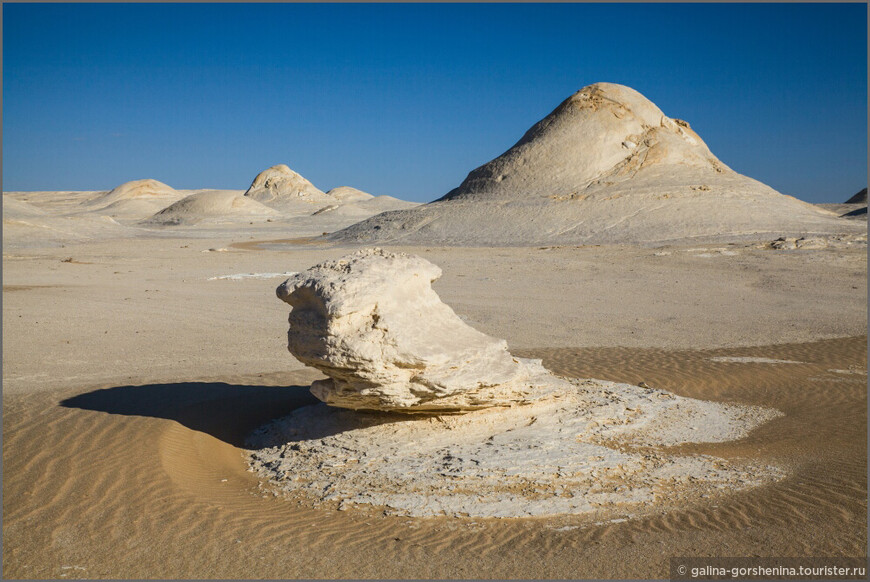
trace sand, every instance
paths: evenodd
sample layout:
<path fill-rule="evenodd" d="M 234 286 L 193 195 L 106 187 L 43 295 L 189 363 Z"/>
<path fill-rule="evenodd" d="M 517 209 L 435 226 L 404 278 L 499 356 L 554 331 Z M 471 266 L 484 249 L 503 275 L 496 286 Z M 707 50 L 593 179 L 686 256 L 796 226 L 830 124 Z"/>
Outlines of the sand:
<path fill-rule="evenodd" d="M 737 243 L 699 244 L 689 241 L 656 246 L 391 247 L 424 256 L 445 271 L 434 290 L 472 327 L 508 341 L 512 354 L 539 359 L 558 375 L 647 385 L 693 399 L 777 409 L 784 413 L 735 442 L 681 445 L 670 452 L 782 467 L 788 476 L 767 484 L 656 511 L 514 519 L 398 516 L 365 507 L 345 510 L 267 495 L 245 464 L 244 440 L 256 427 L 316 401 L 306 389 L 319 376 L 293 361 L 286 352 L 286 306 L 274 298 L 278 277 L 354 250 L 309 239 L 332 227 L 327 216 L 269 222 L 194 225 L 150 230 L 117 223 L 104 231 L 87 230 L 94 216 L 62 217 L 101 193 L 18 194 L 14 198 L 50 215 L 19 207 L 17 220 L 57 221 L 68 229 L 45 239 L 4 223 L 3 296 L 3 577 L 241 578 L 666 577 L 670 555 L 857 556 L 867 554 L 866 246 L 860 243 L 776 250 L 769 244 L 775 237 Z"/>

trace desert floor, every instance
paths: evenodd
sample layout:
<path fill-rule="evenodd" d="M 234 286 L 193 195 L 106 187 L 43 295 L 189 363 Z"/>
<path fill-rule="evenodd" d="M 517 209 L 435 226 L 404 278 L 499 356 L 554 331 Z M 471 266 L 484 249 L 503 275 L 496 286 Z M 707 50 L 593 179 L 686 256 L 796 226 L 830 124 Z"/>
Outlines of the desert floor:
<path fill-rule="evenodd" d="M 489 578 L 667 578 L 670 556 L 864 556 L 867 552 L 867 292 L 866 247 L 775 250 L 756 244 L 494 248 L 393 247 L 420 255 L 440 266 L 445 275 L 433 286 L 444 301 L 477 330 L 506 339 L 515 355 L 540 357 L 557 374 L 646 384 L 696 398 L 770 406 L 786 413 L 739 441 L 692 449 L 721 456 L 766 460 L 790 470 L 785 480 L 677 511 L 603 523 L 579 516 L 527 519 L 410 518 L 387 515 L 377 509 L 341 511 L 262 495 L 240 449 L 245 435 L 262 422 L 314 401 L 306 386 L 319 375 L 296 362 L 285 350 L 288 308 L 273 293 L 282 278 L 216 278 L 231 275 L 294 272 L 353 250 L 300 238 L 317 233 L 274 223 L 161 232 L 152 236 L 31 244 L 27 234 L 3 233 L 3 576 L 7 578 Z M 786 364 L 711 361 L 713 356 L 747 356 L 799 361 Z"/>

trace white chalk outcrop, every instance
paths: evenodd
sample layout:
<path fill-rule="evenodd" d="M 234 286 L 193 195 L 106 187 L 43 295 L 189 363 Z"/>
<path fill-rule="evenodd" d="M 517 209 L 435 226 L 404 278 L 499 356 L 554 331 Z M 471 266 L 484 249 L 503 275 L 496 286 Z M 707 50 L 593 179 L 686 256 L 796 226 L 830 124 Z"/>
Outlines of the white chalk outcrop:
<path fill-rule="evenodd" d="M 192 194 L 161 210 L 146 220 L 141 224 L 167 226 L 190 225 L 206 222 L 210 223 L 249 220 L 254 218 L 265 219 L 279 214 L 277 211 L 241 194 L 237 191 L 219 190 L 207 190 Z"/>
<path fill-rule="evenodd" d="M 154 179 L 141 179 L 127 182 L 116 187 L 107 193 L 85 203 L 85 205 L 93 207 L 102 207 L 130 200 L 155 200 L 159 201 L 172 200 L 179 200 L 183 195 L 166 184 Z"/>
<path fill-rule="evenodd" d="M 154 179 L 142 179 L 124 183 L 105 193 L 82 204 L 82 209 L 87 212 L 114 217 L 140 220 L 150 216 L 162 209 L 183 198 L 185 194 L 178 191 L 166 184 Z"/>
<path fill-rule="evenodd" d="M 326 194 L 334 198 L 342 203 L 358 202 L 368 200 L 374 197 L 373 195 L 355 188 L 347 186 L 341 186 L 329 190 Z"/>
<path fill-rule="evenodd" d="M 310 391 L 325 403 L 301 408 L 256 430 L 247 440 L 250 466 L 274 493 L 303 493 L 317 503 L 334 503 L 339 510 L 358 505 L 386 508 L 388 512 L 416 516 L 522 517 L 596 512 L 610 516 L 679 507 L 729 491 L 769 483 L 785 475 L 779 468 L 737 459 L 727 460 L 701 454 L 668 451 L 669 447 L 687 443 L 715 443 L 742 438 L 756 426 L 780 414 L 773 409 L 688 399 L 657 389 L 598 380 L 569 380 L 552 375 L 537 361 L 510 356 L 506 344 L 466 325 L 433 291 L 430 284 L 442 274 L 438 267 L 419 257 L 367 249 L 293 275 L 276 290 L 291 307 L 288 349 L 300 360 L 329 376 L 314 383 Z"/>
<path fill-rule="evenodd" d="M 337 199 L 328 195 L 314 186 L 311 182 L 284 164 L 280 164 L 269 168 L 257 175 L 244 195 L 263 204 L 281 211 L 285 214 L 290 213 L 309 214 L 319 208 L 337 203 Z"/>
<path fill-rule="evenodd" d="M 321 404 L 304 407 L 257 430 L 248 440 L 250 466 L 264 482 L 263 487 L 275 493 L 304 494 L 316 504 L 331 504 L 339 509 L 373 506 L 395 514 L 414 516 L 521 517 L 596 513 L 604 519 L 678 508 L 742 489 L 771 483 L 785 476 L 785 472 L 771 465 L 738 458 L 724 459 L 705 454 L 673 453 L 669 447 L 686 443 L 718 443 L 745 437 L 753 428 L 779 415 L 770 409 L 708 402 L 680 397 L 661 390 L 598 380 L 573 380 L 566 391 L 524 405 L 472 411 L 461 415 L 403 415 L 385 412 L 341 410 Z"/>
<path fill-rule="evenodd" d="M 404 411 L 460 411 L 529 401 L 555 386 L 564 388 L 565 383 L 542 367 L 540 361 L 512 357 L 505 341 L 490 337 L 466 325 L 438 296 L 430 285 L 441 276 L 441 269 L 420 257 L 368 248 L 337 260 L 325 262 L 291 277 L 276 289 L 279 297 L 293 307 L 289 318 L 288 349 L 302 363 L 317 368 L 330 378 L 313 383 L 311 393 L 328 404 L 344 408 Z"/>
<path fill-rule="evenodd" d="M 329 238 L 343 242 L 397 242 L 415 244 L 480 245 L 510 245 L 656 242 L 689 238 L 756 238 L 762 233 L 797 236 L 857 229 L 857 225 L 836 219 L 833 214 L 780 193 L 759 182 L 734 171 L 718 159 L 686 122 L 668 117 L 654 104 L 632 88 L 610 83 L 597 83 L 579 90 L 526 132 L 522 139 L 501 156 L 470 172 L 464 182 L 439 200 L 413 209 L 380 214 L 334 234 Z"/>

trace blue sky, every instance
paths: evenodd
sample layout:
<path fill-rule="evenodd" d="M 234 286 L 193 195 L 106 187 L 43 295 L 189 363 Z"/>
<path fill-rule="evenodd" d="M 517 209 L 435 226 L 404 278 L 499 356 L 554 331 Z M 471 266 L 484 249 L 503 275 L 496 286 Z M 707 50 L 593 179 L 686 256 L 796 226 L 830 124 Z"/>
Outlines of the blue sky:
<path fill-rule="evenodd" d="M 469 171 L 506 151 L 533 124 L 579 88 L 600 80 L 626 84 L 645 94 L 669 116 L 688 120 L 722 162 L 781 191 L 811 202 L 843 201 L 867 184 L 867 6 L 863 4 L 434 4 L 3 4 L 3 190 L 100 190 L 134 179 L 152 177 L 177 188 L 246 188 L 259 170 L 284 162 L 324 190 L 346 184 L 371 192 L 422 201 L 436 199 L 460 183 Z"/>

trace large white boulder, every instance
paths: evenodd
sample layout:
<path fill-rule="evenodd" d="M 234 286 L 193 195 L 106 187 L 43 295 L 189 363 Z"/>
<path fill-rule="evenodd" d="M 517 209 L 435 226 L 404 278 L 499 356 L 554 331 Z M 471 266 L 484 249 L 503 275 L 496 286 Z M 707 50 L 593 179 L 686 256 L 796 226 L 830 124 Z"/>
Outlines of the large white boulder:
<path fill-rule="evenodd" d="M 437 295 L 430 285 L 442 275 L 439 267 L 419 257 L 367 248 L 340 259 L 324 262 L 286 280 L 277 290 L 277 296 L 293 307 L 289 317 L 288 349 L 300 362 L 318 369 L 330 378 L 313 383 L 311 393 L 328 404 L 344 408 L 405 411 L 463 411 L 530 401 L 568 383 L 550 374 L 538 360 L 519 359 L 508 352 L 506 342 L 486 335 L 465 324 Z"/>

